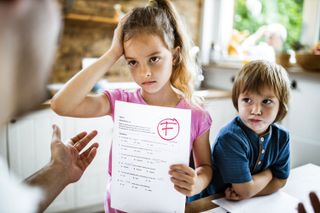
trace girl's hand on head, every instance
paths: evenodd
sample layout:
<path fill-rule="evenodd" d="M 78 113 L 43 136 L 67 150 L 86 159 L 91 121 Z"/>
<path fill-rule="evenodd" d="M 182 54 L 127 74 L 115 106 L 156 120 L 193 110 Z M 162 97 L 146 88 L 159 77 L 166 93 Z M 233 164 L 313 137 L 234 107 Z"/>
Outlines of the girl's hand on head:
<path fill-rule="evenodd" d="M 171 165 L 170 168 L 169 173 L 171 177 L 171 181 L 173 182 L 174 186 L 175 189 L 179 192 L 187 196 L 189 196 L 193 195 L 197 193 L 196 188 L 196 183 L 197 175 L 195 170 L 188 166 L 183 164 L 174 164 L 176 165 Z"/>
<path fill-rule="evenodd" d="M 228 200 L 237 201 L 241 200 L 240 196 L 236 193 L 232 187 L 228 187 L 225 191 L 225 198 Z"/>
<path fill-rule="evenodd" d="M 117 26 L 114 32 L 113 38 L 110 50 L 116 55 L 116 57 L 120 58 L 123 54 L 124 53 L 123 46 L 123 26 L 126 21 L 128 18 L 129 14 L 127 14 L 123 17 L 122 17 Z"/>

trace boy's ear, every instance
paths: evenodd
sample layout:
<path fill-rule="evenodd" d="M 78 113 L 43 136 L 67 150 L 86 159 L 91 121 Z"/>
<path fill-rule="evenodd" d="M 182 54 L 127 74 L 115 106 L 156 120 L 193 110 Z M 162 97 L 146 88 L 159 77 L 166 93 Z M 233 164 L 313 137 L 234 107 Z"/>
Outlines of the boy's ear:
<path fill-rule="evenodd" d="M 180 46 L 175 47 L 172 51 L 173 59 L 173 65 L 176 65 L 180 63 L 182 59 L 181 57 L 180 50 Z"/>

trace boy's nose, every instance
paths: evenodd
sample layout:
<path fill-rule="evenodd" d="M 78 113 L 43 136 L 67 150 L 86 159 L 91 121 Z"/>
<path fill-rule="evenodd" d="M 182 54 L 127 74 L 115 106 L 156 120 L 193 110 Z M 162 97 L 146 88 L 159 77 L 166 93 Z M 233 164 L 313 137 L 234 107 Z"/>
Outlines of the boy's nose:
<path fill-rule="evenodd" d="M 254 104 L 252 108 L 250 113 L 253 115 L 262 115 L 262 113 L 261 106 L 258 104 Z"/>

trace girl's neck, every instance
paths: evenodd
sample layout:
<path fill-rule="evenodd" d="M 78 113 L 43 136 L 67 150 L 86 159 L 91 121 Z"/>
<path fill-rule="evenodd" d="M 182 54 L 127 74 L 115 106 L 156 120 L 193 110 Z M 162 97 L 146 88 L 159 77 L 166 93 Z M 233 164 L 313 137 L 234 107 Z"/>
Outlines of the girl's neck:
<path fill-rule="evenodd" d="M 181 98 L 172 88 L 171 86 L 170 86 L 162 88 L 162 89 L 156 93 L 148 93 L 142 90 L 141 89 L 141 94 L 146 103 L 150 105 L 160 106 L 173 107 L 174 107 L 180 102 Z"/>

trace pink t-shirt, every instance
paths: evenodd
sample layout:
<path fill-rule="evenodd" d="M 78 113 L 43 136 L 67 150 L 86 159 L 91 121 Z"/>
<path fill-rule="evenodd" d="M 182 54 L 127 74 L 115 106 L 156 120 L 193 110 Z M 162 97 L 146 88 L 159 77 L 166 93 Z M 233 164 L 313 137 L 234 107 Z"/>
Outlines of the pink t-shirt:
<path fill-rule="evenodd" d="M 193 144 L 196 139 L 197 138 L 209 130 L 211 126 L 212 121 L 211 117 L 208 112 L 201 108 L 188 103 L 185 99 L 181 99 L 181 100 L 176 106 L 176 108 L 187 109 L 191 109 L 191 124 L 190 151 L 192 150 Z M 111 109 L 112 118 L 114 119 L 114 108 L 116 100 L 140 104 L 147 104 L 141 95 L 141 89 L 137 89 L 136 91 L 132 92 L 127 91 L 118 89 L 111 91 L 104 91 L 104 93 L 108 98 L 110 103 Z M 110 150 L 109 158 L 108 173 L 109 175 L 107 187 L 107 195 L 105 203 L 105 211 L 112 213 L 123 212 L 118 210 L 111 208 L 110 187 L 111 178 L 112 174 L 112 153 Z"/>

